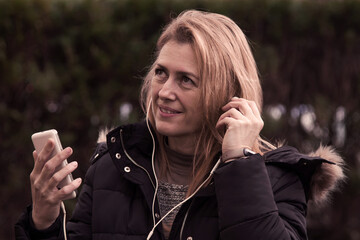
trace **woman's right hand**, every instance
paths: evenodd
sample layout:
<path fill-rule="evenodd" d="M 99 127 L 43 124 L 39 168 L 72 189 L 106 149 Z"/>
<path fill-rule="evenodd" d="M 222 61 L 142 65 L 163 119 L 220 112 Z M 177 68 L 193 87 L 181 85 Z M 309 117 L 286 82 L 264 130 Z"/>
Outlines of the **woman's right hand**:
<path fill-rule="evenodd" d="M 54 148 L 54 143 L 50 138 L 40 153 L 33 151 L 34 167 L 30 175 L 33 208 L 32 213 L 32 218 L 36 228 L 40 230 L 50 227 L 56 220 L 60 213 L 60 207 L 61 201 L 72 198 L 71 193 L 79 187 L 81 183 L 81 179 L 79 178 L 58 190 L 57 186 L 65 177 L 76 169 L 78 165 L 77 161 L 70 162 L 67 166 L 56 172 L 55 169 L 66 159 L 71 156 L 73 151 L 70 147 L 66 148 L 52 158 L 50 158 L 52 152 Z"/>

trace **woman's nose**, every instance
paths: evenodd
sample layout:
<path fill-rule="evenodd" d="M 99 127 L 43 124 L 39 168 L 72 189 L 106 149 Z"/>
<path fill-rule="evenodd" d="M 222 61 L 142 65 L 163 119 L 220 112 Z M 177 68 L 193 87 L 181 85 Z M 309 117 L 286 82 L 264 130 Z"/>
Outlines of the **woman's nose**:
<path fill-rule="evenodd" d="M 159 93 L 158 93 L 160 98 L 162 99 L 175 100 L 176 98 L 176 93 L 175 95 L 176 89 L 176 84 L 175 79 L 174 79 L 171 77 L 169 77 L 166 81 L 160 88 Z"/>

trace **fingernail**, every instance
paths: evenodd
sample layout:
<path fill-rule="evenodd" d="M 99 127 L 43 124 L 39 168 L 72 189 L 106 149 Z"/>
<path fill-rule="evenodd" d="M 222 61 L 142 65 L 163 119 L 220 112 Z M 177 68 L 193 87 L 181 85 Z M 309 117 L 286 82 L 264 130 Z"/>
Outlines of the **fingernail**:
<path fill-rule="evenodd" d="M 76 181 L 76 184 L 81 184 L 82 180 L 81 178 L 78 178 L 74 181 Z"/>
<path fill-rule="evenodd" d="M 74 167 L 77 167 L 78 165 L 77 161 L 73 161 L 72 163 L 71 161 L 71 165 Z"/>
<path fill-rule="evenodd" d="M 68 147 L 65 149 L 67 153 L 71 153 L 72 151 L 73 150 L 69 147 Z"/>

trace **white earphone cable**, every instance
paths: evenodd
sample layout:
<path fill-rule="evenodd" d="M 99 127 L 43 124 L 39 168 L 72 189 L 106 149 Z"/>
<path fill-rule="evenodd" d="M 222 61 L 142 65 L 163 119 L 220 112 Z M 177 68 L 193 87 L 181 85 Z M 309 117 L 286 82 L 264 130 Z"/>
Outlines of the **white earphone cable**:
<path fill-rule="evenodd" d="M 66 225 L 66 211 L 65 206 L 62 200 L 61 203 L 61 208 L 63 212 L 63 226 L 64 240 L 67 240 Z"/>
<path fill-rule="evenodd" d="M 153 134 L 149 125 L 149 118 L 148 116 L 150 109 L 152 101 L 152 99 L 150 99 L 149 104 L 147 109 L 146 120 L 147 127 L 149 131 L 152 138 L 153 143 L 152 156 L 152 168 L 154 173 L 155 181 L 155 190 L 152 203 L 152 214 L 153 222 L 154 226 L 156 224 L 155 213 L 155 205 L 156 197 L 158 189 L 158 181 L 155 170 L 154 164 L 155 146 L 155 140 Z"/>
<path fill-rule="evenodd" d="M 209 175 L 197 188 L 191 195 L 175 206 L 170 210 L 157 222 L 149 233 L 146 239 L 149 240 L 152 236 L 156 227 L 173 211 L 177 208 L 179 207 L 193 197 L 203 186 L 212 176 L 215 171 L 221 162 L 221 158 L 218 159 L 218 160 L 211 171 Z"/>

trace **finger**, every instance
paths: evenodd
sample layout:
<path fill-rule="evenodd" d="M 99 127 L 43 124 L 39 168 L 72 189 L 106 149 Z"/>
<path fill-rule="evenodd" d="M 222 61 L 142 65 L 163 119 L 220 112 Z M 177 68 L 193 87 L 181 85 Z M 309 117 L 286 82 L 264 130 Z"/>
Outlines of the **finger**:
<path fill-rule="evenodd" d="M 35 166 L 36 162 L 36 161 L 38 157 L 38 155 L 36 151 L 36 150 L 33 151 L 34 167 L 30 175 L 30 180 L 32 184 L 35 180 L 36 178 Z"/>
<path fill-rule="evenodd" d="M 54 143 L 52 139 L 49 139 L 42 150 L 38 153 L 37 151 L 34 151 L 33 155 L 34 159 L 34 171 L 33 169 L 34 174 L 40 174 L 45 164 L 49 159 L 54 148 Z"/>
<path fill-rule="evenodd" d="M 78 167 L 78 163 L 75 161 L 72 162 L 68 164 L 64 167 L 55 173 L 51 178 L 49 182 L 49 188 L 51 189 L 59 185 L 59 184 L 65 177 L 71 173 Z"/>
<path fill-rule="evenodd" d="M 249 101 L 249 105 L 252 110 L 253 114 L 258 118 L 261 118 L 261 114 L 259 109 L 257 105 L 254 101 Z"/>
<path fill-rule="evenodd" d="M 222 107 L 223 112 L 224 111 L 226 111 L 230 109 L 231 108 L 235 108 L 239 110 L 240 110 L 240 106 L 244 104 L 246 104 L 247 100 L 246 99 L 234 97 L 235 98 L 232 98 L 230 102 L 229 102 L 225 105 Z"/>
<path fill-rule="evenodd" d="M 227 117 L 237 119 L 241 119 L 245 117 L 238 109 L 234 108 L 231 108 L 228 110 L 219 117 L 219 120 L 221 120 Z"/>
<path fill-rule="evenodd" d="M 78 189 L 82 182 L 82 180 L 81 178 L 77 178 L 69 184 L 61 188 L 57 193 L 57 198 L 63 200 L 71 199 L 73 198 L 72 193 L 74 191 L 77 189 Z"/>
<path fill-rule="evenodd" d="M 63 161 L 72 155 L 73 150 L 69 147 L 68 147 L 64 149 L 64 150 L 57 154 L 52 158 L 45 163 L 43 168 L 42 168 L 40 180 L 46 181 L 51 178 L 53 174 L 54 174 L 56 169 L 62 162 Z"/>
<path fill-rule="evenodd" d="M 33 154 L 34 164 L 36 163 L 38 156 L 37 152 L 36 151 L 35 149 L 32 154 Z"/>
<path fill-rule="evenodd" d="M 252 101 L 246 100 L 248 99 L 238 98 L 233 98 L 232 101 L 231 101 L 225 105 L 225 106 L 221 109 L 225 111 L 231 108 L 233 108 L 237 109 L 244 115 L 250 118 L 256 117 L 258 117 L 256 116 L 261 114 L 257 114 L 258 112 L 258 111 L 257 107 L 254 108 L 254 104 L 256 106 L 256 104 Z M 256 111 L 256 113 L 255 112 L 253 111 Z"/>
<path fill-rule="evenodd" d="M 227 129 L 228 121 L 224 119 L 219 120 L 221 119 L 219 119 L 215 126 L 218 131 L 224 131 L 224 134 Z"/>
<path fill-rule="evenodd" d="M 222 127 L 226 129 L 225 130 L 234 122 L 237 121 L 237 120 L 229 116 L 226 116 L 222 118 L 218 120 L 218 121 L 216 125 L 216 129 L 221 130 Z"/>
<path fill-rule="evenodd" d="M 264 124 L 259 108 L 258 108 L 256 103 L 253 101 L 247 101 L 247 105 L 251 110 L 251 114 L 248 115 L 249 119 L 251 119 L 261 130 Z"/>

